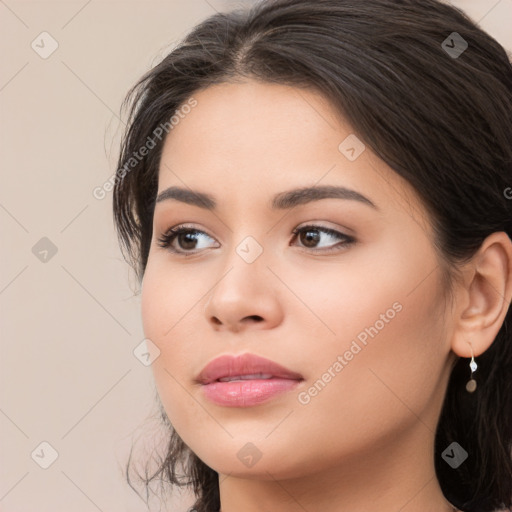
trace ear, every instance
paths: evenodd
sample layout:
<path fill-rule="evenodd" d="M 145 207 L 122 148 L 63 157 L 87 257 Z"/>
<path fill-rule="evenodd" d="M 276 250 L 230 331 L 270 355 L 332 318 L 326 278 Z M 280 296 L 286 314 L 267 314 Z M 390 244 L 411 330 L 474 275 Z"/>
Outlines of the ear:
<path fill-rule="evenodd" d="M 475 357 L 486 351 L 491 345 L 499 332 L 511 303 L 512 295 L 512 241 L 505 232 L 495 232 L 488 236 L 470 262 L 464 266 L 463 275 L 463 283 L 457 294 L 457 306 L 455 310 L 454 327 L 451 346 L 454 353 L 461 357 L 467 358 L 471 357 L 471 346 Z"/>

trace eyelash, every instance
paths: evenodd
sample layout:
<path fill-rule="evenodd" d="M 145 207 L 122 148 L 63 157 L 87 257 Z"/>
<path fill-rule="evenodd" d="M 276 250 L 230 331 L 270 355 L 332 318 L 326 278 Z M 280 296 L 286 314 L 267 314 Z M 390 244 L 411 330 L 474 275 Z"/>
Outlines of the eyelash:
<path fill-rule="evenodd" d="M 335 252 L 354 243 L 356 240 L 352 237 L 332 229 L 315 225 L 308 225 L 296 228 L 292 231 L 295 240 L 300 233 L 315 230 L 329 235 L 345 241 L 340 244 L 337 244 L 331 248 L 325 249 L 314 249 L 301 246 L 304 249 L 308 249 L 313 252 L 326 252 L 328 253 Z M 158 244 L 159 246 L 168 250 L 173 253 L 187 257 L 196 254 L 200 251 L 189 251 L 177 250 L 171 246 L 171 245 L 178 235 L 186 233 L 196 233 L 203 234 L 212 239 L 206 232 L 190 227 L 182 225 L 171 228 L 158 239 Z"/>

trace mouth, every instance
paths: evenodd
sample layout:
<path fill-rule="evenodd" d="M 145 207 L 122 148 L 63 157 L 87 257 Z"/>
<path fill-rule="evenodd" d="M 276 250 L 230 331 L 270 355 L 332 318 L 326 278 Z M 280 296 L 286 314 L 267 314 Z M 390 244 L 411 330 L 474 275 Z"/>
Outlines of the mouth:
<path fill-rule="evenodd" d="M 223 377 L 216 380 L 218 382 L 229 382 L 236 381 L 264 379 L 265 380 L 270 379 L 274 377 L 272 374 L 263 374 L 259 373 L 261 374 L 255 374 L 243 375 L 231 377 Z"/>
<path fill-rule="evenodd" d="M 239 356 L 225 355 L 213 360 L 202 370 L 196 379 L 198 383 L 202 384 L 201 388 L 205 397 L 218 405 L 230 407 L 247 407 L 257 405 L 267 401 L 281 393 L 292 390 L 304 379 L 302 375 L 286 368 L 271 360 L 252 354 L 243 354 Z"/>
<path fill-rule="evenodd" d="M 209 384 L 215 381 L 225 382 L 231 380 L 248 380 L 278 378 L 282 379 L 303 380 L 303 376 L 271 360 L 249 353 L 245 353 L 241 355 L 224 355 L 216 358 L 206 365 L 196 378 L 196 382 L 203 384 Z"/>

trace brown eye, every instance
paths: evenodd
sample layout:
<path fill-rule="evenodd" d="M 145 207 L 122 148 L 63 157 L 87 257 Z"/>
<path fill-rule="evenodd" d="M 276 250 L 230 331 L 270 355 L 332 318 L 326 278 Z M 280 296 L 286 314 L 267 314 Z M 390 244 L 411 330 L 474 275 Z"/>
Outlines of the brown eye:
<path fill-rule="evenodd" d="M 320 241 L 321 237 L 318 230 L 314 229 L 308 229 L 300 232 L 299 234 L 299 238 L 302 244 L 310 248 L 315 247 L 318 242 Z"/>
<path fill-rule="evenodd" d="M 196 248 L 197 241 L 197 234 L 190 232 L 183 232 L 178 234 L 175 238 L 178 242 L 178 246 L 182 249 L 191 250 Z"/>
<path fill-rule="evenodd" d="M 294 230 L 295 238 L 298 239 L 303 247 L 319 251 L 325 251 L 336 250 L 336 246 L 339 247 L 347 246 L 355 242 L 354 238 L 332 229 L 324 227 L 312 225 L 308 225 Z M 330 239 L 338 242 L 333 244 L 325 248 L 318 249 L 318 244 L 322 242 L 322 239 L 329 241 Z"/>
<path fill-rule="evenodd" d="M 204 248 L 205 247 L 198 247 L 198 243 L 200 243 L 204 237 L 214 240 L 204 232 L 199 230 L 182 226 L 178 226 L 170 229 L 158 239 L 158 245 L 171 251 L 172 252 L 184 254 L 188 253 L 192 253 L 192 251 Z M 173 245 L 176 240 L 178 248 Z"/>

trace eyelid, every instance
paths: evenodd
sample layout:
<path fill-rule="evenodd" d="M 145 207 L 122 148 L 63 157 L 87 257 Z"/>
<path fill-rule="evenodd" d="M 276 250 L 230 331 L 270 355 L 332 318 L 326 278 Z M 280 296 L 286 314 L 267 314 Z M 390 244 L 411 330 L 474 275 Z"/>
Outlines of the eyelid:
<path fill-rule="evenodd" d="M 337 225 L 333 228 L 332 225 L 325 225 L 325 221 L 316 220 L 312 220 L 299 225 L 292 231 L 303 229 L 308 227 L 315 228 L 320 228 L 326 230 L 335 232 L 348 237 L 354 237 L 349 233 L 353 230 Z"/>

